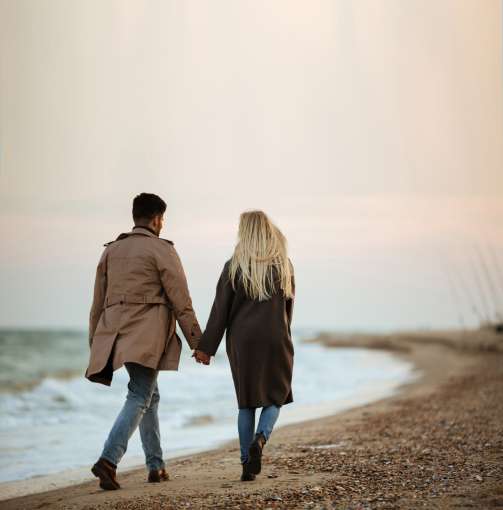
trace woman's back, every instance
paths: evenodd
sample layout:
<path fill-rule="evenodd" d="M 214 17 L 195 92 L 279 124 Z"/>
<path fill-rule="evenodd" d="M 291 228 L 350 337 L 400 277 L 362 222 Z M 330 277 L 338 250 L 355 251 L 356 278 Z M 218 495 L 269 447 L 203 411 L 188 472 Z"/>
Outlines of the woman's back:
<path fill-rule="evenodd" d="M 263 407 L 274 404 L 280 406 L 292 401 L 291 386 L 293 363 L 293 347 L 290 327 L 292 318 L 295 283 L 293 273 L 293 267 L 286 254 L 286 241 L 277 228 L 259 210 L 242 215 L 240 224 L 239 241 L 233 256 L 224 266 L 217 284 L 216 294 L 208 322 L 198 347 L 200 351 L 214 356 L 226 330 L 226 348 L 232 371 L 239 408 Z"/>
<path fill-rule="evenodd" d="M 227 320 L 227 329 L 228 331 L 234 327 L 245 328 L 250 336 L 258 334 L 272 337 L 285 335 L 290 336 L 290 325 L 293 308 L 293 298 L 287 298 L 279 286 L 277 275 L 277 271 L 273 268 L 273 273 L 274 277 L 273 284 L 268 290 L 270 297 L 264 300 L 260 300 L 256 298 L 251 298 L 248 294 L 244 284 L 238 273 L 236 282 L 233 287 L 234 296 Z M 230 260 L 224 267 L 221 277 L 225 278 L 225 273 L 229 271 Z M 292 286 L 294 285 L 292 271 Z"/>

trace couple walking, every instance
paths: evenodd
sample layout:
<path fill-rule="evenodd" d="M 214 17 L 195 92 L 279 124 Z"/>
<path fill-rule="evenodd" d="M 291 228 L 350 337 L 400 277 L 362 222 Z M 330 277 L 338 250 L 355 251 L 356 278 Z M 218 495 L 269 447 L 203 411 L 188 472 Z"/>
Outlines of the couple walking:
<path fill-rule="evenodd" d="M 93 303 L 91 308 L 89 339 L 91 352 L 86 377 L 94 382 L 110 385 L 114 371 L 124 365 L 129 375 L 128 392 L 124 405 L 111 429 L 100 457 L 91 470 L 104 490 L 120 489 L 116 474 L 117 466 L 126 451 L 129 439 L 138 427 L 147 465 L 149 482 L 160 482 L 168 479 L 162 452 L 158 416 L 159 394 L 157 379 L 159 370 L 178 370 L 182 343 L 176 332 L 177 322 L 197 361 L 208 366 L 226 332 L 226 344 L 238 405 L 238 424 L 242 469 L 241 481 L 252 481 L 261 470 L 262 450 L 271 434 L 282 405 L 292 402 L 291 384 L 293 363 L 293 349 L 290 330 L 293 309 L 294 287 L 293 267 L 287 256 L 286 239 L 262 211 L 244 212 L 240 217 L 238 241 L 231 259 L 225 263 L 216 287 L 216 294 L 206 328 L 202 334 L 194 312 L 182 264 L 172 242 L 158 237 L 163 227 L 166 204 L 159 196 L 143 193 L 133 200 L 134 227 L 131 232 L 120 234 L 116 240 L 106 244 L 97 268 Z M 255 429 L 256 408 L 262 408 L 258 424 Z"/>

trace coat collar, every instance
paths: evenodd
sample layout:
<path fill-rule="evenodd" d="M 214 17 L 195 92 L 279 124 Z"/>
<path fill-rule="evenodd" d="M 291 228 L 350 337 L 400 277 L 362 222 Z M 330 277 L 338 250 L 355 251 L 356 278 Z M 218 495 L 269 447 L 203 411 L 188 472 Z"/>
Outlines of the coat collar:
<path fill-rule="evenodd" d="M 133 228 L 130 232 L 120 234 L 115 240 L 104 244 L 105 247 L 110 245 L 116 241 L 119 241 L 133 235 L 141 235 L 154 238 L 160 239 L 172 245 L 174 245 L 173 241 L 166 239 L 161 238 L 150 229 L 147 227 L 138 227 Z"/>
<path fill-rule="evenodd" d="M 140 226 L 135 226 L 130 233 L 131 234 L 141 234 L 146 235 L 152 237 L 159 237 L 153 230 L 148 227 Z"/>

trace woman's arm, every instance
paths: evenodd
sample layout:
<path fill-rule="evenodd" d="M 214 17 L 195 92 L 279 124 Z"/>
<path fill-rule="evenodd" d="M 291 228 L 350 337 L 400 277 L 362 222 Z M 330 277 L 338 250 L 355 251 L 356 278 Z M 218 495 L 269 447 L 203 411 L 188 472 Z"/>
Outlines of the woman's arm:
<path fill-rule="evenodd" d="M 286 309 L 288 321 L 289 325 L 291 326 L 292 321 L 294 304 L 295 294 L 295 279 L 294 275 L 293 266 L 289 260 L 292 274 L 291 278 L 292 290 L 293 294 L 292 298 L 286 300 Z"/>
<path fill-rule="evenodd" d="M 215 297 L 209 318 L 204 332 L 196 349 L 205 353 L 211 356 L 214 356 L 219 346 L 225 331 L 228 325 L 228 319 L 234 297 L 234 291 L 229 276 L 228 263 L 226 263 L 221 274 L 217 284 Z"/>

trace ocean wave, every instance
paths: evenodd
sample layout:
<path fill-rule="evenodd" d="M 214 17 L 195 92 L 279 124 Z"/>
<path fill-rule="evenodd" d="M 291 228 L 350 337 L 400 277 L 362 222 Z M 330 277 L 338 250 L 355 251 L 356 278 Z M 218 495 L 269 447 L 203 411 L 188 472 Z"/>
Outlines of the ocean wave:
<path fill-rule="evenodd" d="M 35 378 L 15 381 L 6 381 L 4 380 L 0 381 L 0 393 L 20 393 L 32 390 L 43 383 L 46 380 L 54 379 L 63 381 L 70 380 L 75 378 L 82 377 L 84 373 L 83 370 L 73 369 L 74 370 L 65 369 L 67 370 L 54 371 L 50 373 L 43 373 Z"/>
<path fill-rule="evenodd" d="M 67 380 L 83 375 L 88 357 L 88 345 L 86 336 L 83 332 L 73 331 L 36 331 L 14 330 L 0 330 L 0 349 L 2 354 L 0 358 L 0 393 L 17 393 L 31 390 L 39 385 L 46 379 L 51 378 Z"/>
<path fill-rule="evenodd" d="M 191 417 L 187 420 L 185 425 L 189 427 L 199 426 L 203 426 L 208 425 L 215 422 L 215 418 L 212 416 L 208 414 L 203 414 L 205 415 L 200 415 Z"/>

